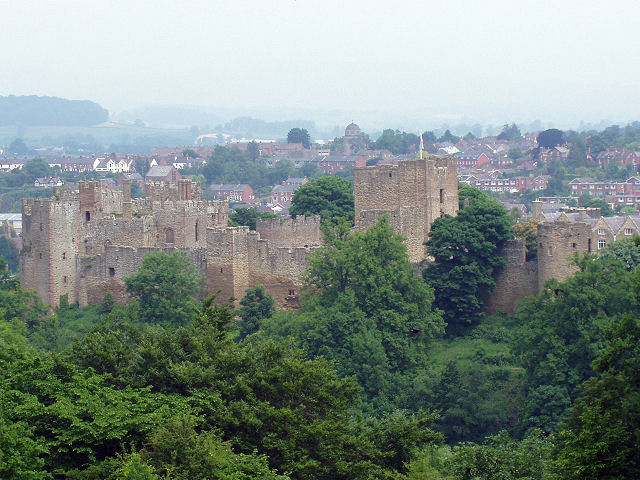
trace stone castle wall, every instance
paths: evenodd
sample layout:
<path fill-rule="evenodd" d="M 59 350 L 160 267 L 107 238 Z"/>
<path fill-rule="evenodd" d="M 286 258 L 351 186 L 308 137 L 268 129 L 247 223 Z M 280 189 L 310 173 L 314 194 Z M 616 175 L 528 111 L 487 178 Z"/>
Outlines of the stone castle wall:
<path fill-rule="evenodd" d="M 538 224 L 538 292 L 542 291 L 545 282 L 553 277 L 561 282 L 577 271 L 577 267 L 571 264 L 571 260 L 577 253 L 581 254 L 590 251 L 591 235 L 591 229 L 586 223 L 558 221 L 554 222 L 542 222 Z"/>
<path fill-rule="evenodd" d="M 388 215 L 397 232 L 407 236 L 407 244 L 410 260 L 416 264 L 426 257 L 426 249 L 423 244 L 427 241 L 432 222 L 437 218 L 446 214 L 455 215 L 458 209 L 457 159 L 450 157 L 439 157 L 432 156 L 420 159 L 400 161 L 397 165 L 384 165 L 354 168 L 355 226 L 357 230 L 364 230 L 373 224 L 381 215 Z"/>
<path fill-rule="evenodd" d="M 303 283 L 303 277 L 308 266 L 307 254 L 319 245 L 320 231 L 318 217 L 290 219 L 291 220 L 266 222 L 260 226 L 269 238 L 264 239 L 258 231 L 250 231 L 248 227 L 210 228 L 207 233 L 207 247 L 208 289 L 209 293 L 220 292 L 219 297 L 223 302 L 232 297 L 237 300 L 242 298 L 247 288 L 260 284 L 264 285 L 267 293 L 273 297 L 276 305 L 280 308 L 295 305 Z M 285 244 L 293 245 L 292 234 L 296 241 L 307 242 L 298 247 L 281 246 Z"/>
<path fill-rule="evenodd" d="M 206 253 L 204 249 L 147 248 L 137 248 L 117 246 L 109 246 L 100 254 L 89 256 L 78 256 L 76 262 L 76 269 L 78 273 L 77 289 L 75 293 L 80 305 L 95 304 L 101 302 L 107 292 L 111 294 L 117 302 L 124 302 L 130 299 L 125 288 L 124 280 L 126 276 L 137 272 L 142 265 L 143 259 L 149 253 L 161 251 L 171 253 L 182 251 L 186 253 L 191 262 L 200 272 L 204 278 L 207 272 L 206 259 Z"/>
<path fill-rule="evenodd" d="M 192 199 L 201 191 L 190 180 L 183 180 L 177 187 L 164 189 L 165 198 L 163 202 L 146 199 L 131 201 L 129 184 L 121 191 L 103 191 L 99 181 L 80 182 L 78 191 L 64 190 L 56 191 L 51 199 L 23 200 L 23 248 L 21 256 L 21 286 L 36 290 L 45 303 L 57 305 L 61 295 L 68 294 L 69 301 L 84 304 L 89 301 L 101 300 L 105 292 L 113 290 L 118 296 L 122 296 L 124 275 L 138 270 L 145 252 L 159 249 L 186 250 L 198 260 L 199 268 L 206 270 L 206 231 L 208 227 L 227 225 L 229 213 L 228 202 L 209 202 Z M 102 263 L 112 259 L 113 248 L 122 248 L 118 262 L 108 268 L 99 268 Z M 112 272 L 125 272 L 121 274 L 110 275 Z M 87 263 L 93 266 L 87 270 Z M 94 262 L 98 262 L 92 271 Z"/>
<path fill-rule="evenodd" d="M 279 218 L 257 219 L 256 224 L 256 231 L 260 234 L 260 238 L 264 240 L 268 240 L 271 246 L 277 248 L 293 248 L 301 246 L 319 246 L 322 242 L 322 237 L 320 227 L 320 216 L 315 216 L 309 217 L 299 216 L 296 219 L 290 218 L 285 219 Z"/>
<path fill-rule="evenodd" d="M 525 297 L 538 294 L 538 266 L 536 260 L 526 261 L 525 250 L 525 238 L 518 238 L 505 242 L 498 254 L 505 259 L 505 266 L 499 271 L 495 277 L 496 284 L 492 293 L 487 299 L 485 311 L 489 314 L 493 314 L 499 311 L 503 311 L 510 314 L 514 313 L 516 302 Z"/>

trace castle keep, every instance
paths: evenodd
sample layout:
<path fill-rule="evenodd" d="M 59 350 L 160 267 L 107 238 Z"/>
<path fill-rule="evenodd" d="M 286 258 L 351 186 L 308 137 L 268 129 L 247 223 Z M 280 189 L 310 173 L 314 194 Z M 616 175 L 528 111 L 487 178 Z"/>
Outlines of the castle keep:
<path fill-rule="evenodd" d="M 431 156 L 421 159 L 400 161 L 397 165 L 384 165 L 354 168 L 355 226 L 357 230 L 365 230 L 377 222 L 381 216 L 387 215 L 396 232 L 405 236 L 410 260 L 416 264 L 426 258 L 426 243 L 433 220 L 446 214 L 455 215 L 458 210 L 458 194 L 457 161 L 452 157 L 442 157 Z"/>
<path fill-rule="evenodd" d="M 78 302 L 82 305 L 100 302 L 108 291 L 118 300 L 125 301 L 124 278 L 140 268 L 144 255 L 154 251 L 185 251 L 193 263 L 206 278 L 210 294 L 222 289 L 220 298 L 225 301 L 229 296 L 242 297 L 246 288 L 262 282 L 280 307 L 293 302 L 301 286 L 302 273 L 306 270 L 306 252 L 320 244 L 319 218 L 301 218 L 294 220 L 274 220 L 259 222 L 258 232 L 249 232 L 248 227 L 228 228 L 229 208 L 227 201 L 201 201 L 200 184 L 181 179 L 176 185 L 150 183 L 146 185 L 146 199 L 131 199 L 131 182 L 126 182 L 122 191 L 103 190 L 99 181 L 80 182 L 78 191 L 59 190 L 50 199 L 24 199 L 23 204 L 23 250 L 21 256 L 20 278 L 22 287 L 35 290 L 46 303 L 57 306 L 61 295 L 67 295 L 70 302 Z"/>

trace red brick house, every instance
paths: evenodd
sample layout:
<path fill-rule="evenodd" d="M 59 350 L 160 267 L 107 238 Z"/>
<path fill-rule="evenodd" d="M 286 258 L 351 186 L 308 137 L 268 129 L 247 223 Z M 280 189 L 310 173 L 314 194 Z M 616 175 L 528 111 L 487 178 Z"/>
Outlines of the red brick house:
<path fill-rule="evenodd" d="M 209 191 L 213 198 L 219 200 L 239 201 L 246 202 L 251 202 L 255 199 L 253 191 L 250 185 L 246 184 L 218 184 L 209 186 Z"/>

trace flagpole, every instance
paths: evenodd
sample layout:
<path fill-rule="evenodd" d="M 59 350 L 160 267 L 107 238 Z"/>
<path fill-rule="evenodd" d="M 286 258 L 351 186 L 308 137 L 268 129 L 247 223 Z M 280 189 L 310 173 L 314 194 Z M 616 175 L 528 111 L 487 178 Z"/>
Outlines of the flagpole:
<path fill-rule="evenodd" d="M 419 157 L 421 160 L 423 156 L 422 152 L 424 147 L 422 134 L 423 133 L 419 132 L 420 140 L 420 153 Z"/>

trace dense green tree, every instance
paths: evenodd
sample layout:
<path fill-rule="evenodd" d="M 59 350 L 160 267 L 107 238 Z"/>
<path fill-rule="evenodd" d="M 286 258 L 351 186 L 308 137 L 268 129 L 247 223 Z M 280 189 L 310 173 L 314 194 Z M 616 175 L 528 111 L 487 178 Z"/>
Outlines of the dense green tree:
<path fill-rule="evenodd" d="M 425 147 L 434 143 L 437 141 L 437 137 L 433 131 L 423 131 L 422 134 L 423 141 L 425 145 Z"/>
<path fill-rule="evenodd" d="M 513 147 L 509 149 L 507 154 L 509 158 L 514 159 L 518 159 L 522 157 L 523 155 L 522 150 L 518 147 Z"/>
<path fill-rule="evenodd" d="M 23 139 L 19 138 L 15 138 L 10 144 L 8 149 L 9 153 L 22 156 L 27 154 L 29 149 Z"/>
<path fill-rule="evenodd" d="M 262 219 L 271 218 L 278 218 L 278 215 L 268 212 L 258 212 L 257 207 L 251 208 L 236 208 L 229 218 L 233 226 L 244 225 L 250 227 L 250 230 L 256 230 L 256 222 L 258 218 Z"/>
<path fill-rule="evenodd" d="M 20 96 L 10 95 L 8 96 L 0 96 L 0 125 L 49 126 L 85 126 L 98 124 L 107 121 L 109 112 L 96 103 L 85 100 L 68 100 L 56 97 L 36 96 Z"/>
<path fill-rule="evenodd" d="M 534 430 L 525 438 L 521 441 L 514 440 L 505 432 L 489 437 L 484 444 L 465 443 L 454 448 L 453 453 L 448 462 L 451 473 L 456 480 L 473 480 L 477 479 L 490 480 L 543 480 L 548 478 L 549 466 L 551 455 L 552 443 L 550 439 L 543 436 L 539 430 Z"/>
<path fill-rule="evenodd" d="M 338 372 L 343 376 L 355 375 L 364 390 L 365 399 L 381 408 L 397 405 L 399 398 L 393 398 L 392 391 L 400 386 L 391 384 L 392 377 L 399 379 L 401 375 L 425 363 L 428 341 L 443 328 L 440 314 L 431 310 L 433 292 L 415 273 L 408 260 L 405 246 L 386 220 L 382 220 L 366 232 L 349 233 L 345 225 L 341 224 L 326 235 L 325 245 L 311 255 L 308 276 L 309 290 L 314 293 L 306 297 L 299 312 L 292 316 L 277 316 L 265 323 L 265 329 L 272 334 L 293 334 L 311 355 L 322 355 L 335 362 Z"/>
<path fill-rule="evenodd" d="M 375 149 L 385 149 L 390 151 L 395 154 L 404 154 L 408 153 L 411 146 L 419 146 L 419 139 L 417 135 L 396 130 L 390 129 L 385 129 L 375 143 Z"/>
<path fill-rule="evenodd" d="M 0 239 L 0 257 L 4 258 L 9 269 L 13 273 L 17 273 L 19 265 L 19 252 L 13 241 L 3 235 Z"/>
<path fill-rule="evenodd" d="M 188 329 L 147 328 L 143 331 L 124 322 L 106 323 L 75 346 L 71 353 L 71 360 L 85 370 L 92 370 L 110 380 L 117 389 L 129 386 L 140 388 L 151 387 L 156 394 L 184 396 L 193 411 L 177 410 L 176 416 L 182 412 L 200 417 L 197 432 L 217 431 L 221 440 L 225 442 L 238 454 L 252 455 L 254 451 L 267 456 L 270 467 L 298 479 L 333 478 L 382 478 L 382 471 L 393 469 L 389 459 L 368 433 L 374 426 L 367 422 L 352 420 L 351 411 L 359 394 L 353 379 L 339 379 L 330 364 L 322 359 L 308 360 L 302 351 L 286 343 L 264 340 L 257 336 L 246 342 L 234 343 L 226 332 L 234 314 L 228 305 L 218 305 L 209 299 L 199 311 Z M 209 436 L 194 438 L 187 432 L 197 448 L 185 451 L 198 462 L 201 441 L 206 446 Z M 422 445 L 404 444 L 402 452 Z M 165 443 L 162 451 L 170 452 L 173 448 Z"/>
<path fill-rule="evenodd" d="M 441 137 L 439 137 L 437 141 L 441 143 L 445 142 L 449 142 L 453 144 L 457 144 L 460 139 L 460 137 L 456 136 L 451 133 L 449 129 L 447 129 L 443 134 Z"/>
<path fill-rule="evenodd" d="M 587 149 L 585 141 L 581 135 L 576 135 L 571 145 L 569 154 L 567 159 L 567 163 L 569 166 L 576 167 L 584 166 L 588 163 L 587 154 Z"/>
<path fill-rule="evenodd" d="M 603 199 L 598 197 L 599 198 L 592 198 L 581 206 L 588 208 L 601 208 L 601 215 L 606 217 L 613 216 L 614 212 L 611 207 L 610 204 Z"/>
<path fill-rule="evenodd" d="M 353 185 L 349 182 L 337 177 L 321 177 L 311 180 L 297 189 L 292 201 L 292 205 L 290 209 L 290 213 L 293 217 L 300 215 L 320 215 L 322 220 L 331 222 L 335 224 L 338 218 L 344 218 L 351 222 L 354 220 L 354 206 Z"/>
<path fill-rule="evenodd" d="M 478 138 L 471 132 L 469 132 L 463 136 L 462 139 L 466 141 L 470 141 L 475 140 Z"/>
<path fill-rule="evenodd" d="M 635 312 L 639 309 L 633 293 L 635 284 L 635 268 L 630 271 L 628 265 L 620 259 L 608 255 L 602 258 L 587 255 L 577 261 L 578 270 L 575 275 L 562 282 L 550 280 L 541 294 L 522 301 L 514 319 L 520 325 L 513 343 L 513 349 L 526 371 L 526 398 L 523 415 L 523 427 L 538 427 L 548 432 L 554 431 L 570 403 L 576 399 L 579 385 L 593 374 L 592 363 L 603 343 L 604 337 L 603 329 L 611 319 L 629 312 Z"/>
<path fill-rule="evenodd" d="M 47 162 L 39 158 L 35 158 L 26 162 L 22 167 L 21 172 L 24 177 L 24 182 L 31 184 L 35 181 L 36 178 L 51 175 L 52 171 Z"/>
<path fill-rule="evenodd" d="M 301 143 L 305 149 L 310 149 L 311 139 L 309 133 L 306 129 L 302 128 L 297 128 L 297 127 L 290 130 L 287 135 L 287 143 Z"/>
<path fill-rule="evenodd" d="M 256 141 L 252 140 L 247 145 L 247 150 L 249 154 L 251 160 L 254 161 L 258 159 L 260 155 L 259 145 Z"/>
<path fill-rule="evenodd" d="M 424 270 L 423 275 L 427 283 L 435 289 L 435 306 L 444 311 L 444 317 L 448 324 L 448 334 L 454 334 L 466 326 L 476 323 L 480 317 L 486 294 L 490 293 L 495 284 L 493 273 L 504 265 L 504 259 L 497 254 L 497 250 L 503 242 L 512 236 L 511 220 L 503 206 L 489 198 L 487 194 L 468 186 L 464 186 L 459 191 L 459 197 L 462 207 L 468 201 L 469 205 L 461 209 L 455 217 L 447 216 L 436 219 L 432 225 L 427 245 L 429 254 L 434 257 L 436 263 Z"/>
<path fill-rule="evenodd" d="M 554 465 L 561 479 L 591 479 L 640 478 L 640 323 L 632 315 L 626 315 L 619 321 L 613 321 L 607 330 L 607 345 L 594 363 L 595 376 L 587 380 L 581 389 L 581 393 L 560 426 L 561 431 L 558 435 L 557 456 Z"/>
<path fill-rule="evenodd" d="M 522 135 L 518 126 L 514 123 L 510 124 L 512 125 L 506 124 L 504 125 L 501 133 L 497 136 L 497 140 L 501 140 L 514 141 L 522 138 Z"/>
<path fill-rule="evenodd" d="M 240 302 L 241 307 L 237 312 L 242 320 L 238 325 L 239 335 L 240 339 L 258 331 L 262 321 L 271 317 L 275 311 L 273 298 L 266 293 L 263 285 L 258 285 L 255 287 L 247 289 L 246 293 Z"/>
<path fill-rule="evenodd" d="M 139 307 L 139 320 L 146 323 L 178 326 L 187 324 L 192 317 L 196 299 L 200 292 L 201 276 L 184 252 L 169 254 L 162 252 L 153 252 L 144 257 L 142 266 L 138 272 L 125 278 L 126 291 L 137 299 Z"/>
<path fill-rule="evenodd" d="M 547 172 L 551 177 L 548 182 L 545 193 L 548 195 L 560 196 L 569 194 L 569 187 L 564 182 L 566 174 L 565 169 L 561 162 L 558 158 L 552 158 L 552 159 L 547 168 Z"/>
<path fill-rule="evenodd" d="M 554 128 L 546 130 L 539 133 L 536 139 L 539 147 L 550 148 L 563 144 L 564 140 L 563 137 L 564 135 L 562 131 Z"/>

